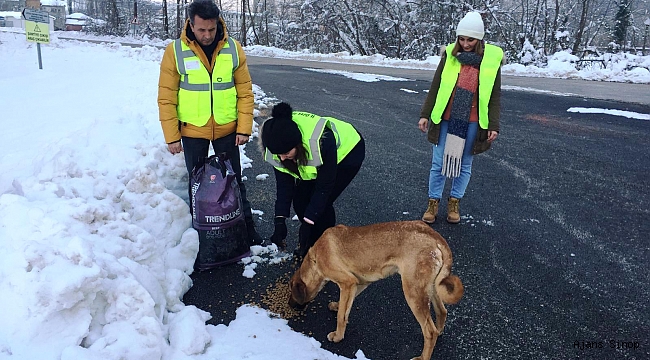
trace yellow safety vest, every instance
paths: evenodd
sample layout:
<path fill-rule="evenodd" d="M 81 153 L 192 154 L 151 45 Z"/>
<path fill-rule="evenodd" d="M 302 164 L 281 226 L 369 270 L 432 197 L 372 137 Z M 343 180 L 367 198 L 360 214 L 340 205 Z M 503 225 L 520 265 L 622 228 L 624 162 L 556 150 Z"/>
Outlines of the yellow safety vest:
<path fill-rule="evenodd" d="M 311 180 L 316 179 L 318 168 L 323 164 L 320 150 L 320 140 L 326 127 L 332 130 L 335 138 L 337 153 L 337 164 L 341 162 L 352 150 L 359 142 L 361 138 L 359 134 L 351 124 L 331 117 L 321 117 L 312 113 L 294 111 L 292 114 L 292 120 L 297 124 L 302 135 L 302 142 L 307 152 L 307 164 L 298 166 L 301 180 Z M 272 154 L 269 150 L 265 148 L 264 159 L 278 170 L 289 174 L 298 179 L 298 175 L 284 167 L 279 156 Z"/>
<path fill-rule="evenodd" d="M 478 106 L 479 124 L 481 128 L 487 129 L 489 124 L 488 109 L 488 105 L 494 84 L 503 56 L 503 50 L 496 46 L 485 43 L 485 49 L 479 70 Z M 439 124 L 442 120 L 442 116 L 447 106 L 452 93 L 456 85 L 461 68 L 461 63 L 451 54 L 455 44 L 449 44 L 446 49 L 446 61 L 441 76 L 441 80 L 434 107 L 431 114 L 431 119 L 435 124 Z"/>
<path fill-rule="evenodd" d="M 177 69 L 180 76 L 177 111 L 179 120 L 199 127 L 206 125 L 212 114 L 216 123 L 222 125 L 235 121 L 237 117 L 237 93 L 234 82 L 234 71 L 239 67 L 239 59 L 235 42 L 229 37 L 222 50 L 218 53 L 212 74 L 210 74 L 198 57 L 181 39 L 175 40 L 174 47 Z"/>

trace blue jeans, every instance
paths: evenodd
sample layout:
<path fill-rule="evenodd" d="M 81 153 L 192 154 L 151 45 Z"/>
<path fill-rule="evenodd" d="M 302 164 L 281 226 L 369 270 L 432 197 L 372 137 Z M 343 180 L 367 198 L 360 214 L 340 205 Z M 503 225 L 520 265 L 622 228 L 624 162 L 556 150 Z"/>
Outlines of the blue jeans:
<path fill-rule="evenodd" d="M 446 140 L 449 121 L 442 120 L 441 123 L 440 136 L 438 144 L 432 146 L 433 152 L 432 161 L 429 178 L 429 184 L 428 195 L 429 199 L 441 199 L 447 177 L 441 174 L 442 171 L 443 157 Z M 471 170 L 473 158 L 472 149 L 476 136 L 478 128 L 478 122 L 470 122 L 468 127 L 466 139 L 461 162 L 461 169 L 459 177 L 452 179 L 452 186 L 450 196 L 459 199 L 463 197 L 471 176 Z"/>

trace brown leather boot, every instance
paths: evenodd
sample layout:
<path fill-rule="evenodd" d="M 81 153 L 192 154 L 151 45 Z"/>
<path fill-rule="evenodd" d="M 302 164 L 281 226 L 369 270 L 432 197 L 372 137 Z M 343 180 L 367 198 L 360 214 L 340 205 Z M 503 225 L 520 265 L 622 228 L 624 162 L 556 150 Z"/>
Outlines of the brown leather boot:
<path fill-rule="evenodd" d="M 438 211 L 439 201 L 439 199 L 429 199 L 428 202 L 428 206 L 426 211 L 423 215 L 422 217 L 422 221 L 423 221 L 430 224 L 435 222 Z"/>
<path fill-rule="evenodd" d="M 448 202 L 448 211 L 447 222 L 452 224 L 456 224 L 460 222 L 460 218 L 459 203 L 460 199 L 449 197 Z"/>

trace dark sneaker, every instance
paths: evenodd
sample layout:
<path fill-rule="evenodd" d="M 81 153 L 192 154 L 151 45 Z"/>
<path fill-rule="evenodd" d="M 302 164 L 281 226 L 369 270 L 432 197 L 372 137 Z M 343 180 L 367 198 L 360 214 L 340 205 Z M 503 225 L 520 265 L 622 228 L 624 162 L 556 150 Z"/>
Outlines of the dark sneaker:
<path fill-rule="evenodd" d="M 281 240 L 277 242 L 270 239 L 269 240 L 269 241 L 277 246 L 280 251 L 281 251 L 285 250 L 287 245 L 285 240 Z"/>
<path fill-rule="evenodd" d="M 263 245 L 265 241 L 264 240 L 257 232 L 253 224 L 254 223 L 247 222 L 247 228 L 248 236 L 249 240 L 252 245 Z"/>

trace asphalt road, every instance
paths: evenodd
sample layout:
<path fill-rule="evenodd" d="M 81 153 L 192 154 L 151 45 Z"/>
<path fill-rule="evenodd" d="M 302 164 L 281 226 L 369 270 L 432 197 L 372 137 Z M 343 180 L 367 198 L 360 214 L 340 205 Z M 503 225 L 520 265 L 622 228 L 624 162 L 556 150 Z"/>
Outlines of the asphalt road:
<path fill-rule="evenodd" d="M 650 88 L 648 84 L 639 84 L 608 82 L 589 81 L 577 79 L 540 78 L 516 76 L 503 76 L 502 81 L 504 88 L 515 88 L 520 87 L 539 90 L 547 92 L 551 91 L 567 94 L 572 94 L 576 97 L 581 97 L 594 99 L 609 100 L 631 103 L 650 105 Z M 303 68 L 329 69 L 386 75 L 430 82 L 433 75 L 433 69 L 412 69 L 367 65 L 312 61 L 264 57 L 248 56 L 248 62 L 250 66 L 263 65 L 286 65 Z"/>
<path fill-rule="evenodd" d="M 457 305 L 448 305 L 449 314 L 445 334 L 439 338 L 432 359 L 650 359 L 650 287 L 649 264 L 650 166 L 650 121 L 600 114 L 568 113 L 569 107 L 596 107 L 650 114 L 647 85 L 581 82 L 568 90 L 557 89 L 561 81 L 506 77 L 503 84 L 527 87 L 557 87 L 545 89 L 581 94 L 575 97 L 509 90 L 502 91 L 501 134 L 491 150 L 474 158 L 473 177 L 460 207 L 464 219 L 458 226 L 444 223 L 445 207 L 433 227 L 447 239 L 454 254 L 454 271 L 465 284 L 465 295 Z M 369 83 L 303 69 L 314 65 L 281 65 L 251 59 L 249 67 L 254 81 L 269 95 L 290 103 L 296 109 L 339 118 L 353 123 L 366 138 L 367 154 L 363 169 L 336 204 L 338 223 L 360 225 L 386 221 L 419 219 L 426 207 L 431 148 L 416 124 L 433 72 L 398 70 L 412 82 L 384 81 Z M 398 275 L 372 285 L 355 301 L 344 341 L 337 344 L 327 342 L 326 335 L 335 328 L 335 314 L 326 309 L 327 303 L 339 296 L 336 286 L 329 284 L 302 317 L 289 319 L 289 326 L 320 341 L 325 349 L 352 359 L 359 348 L 371 359 L 409 359 L 421 353 L 422 339 L 420 328 L 404 300 Z M 243 278 L 241 264 L 192 275 L 194 284 L 183 300 L 213 314 L 210 323 L 228 323 L 236 317 L 235 310 L 242 303 L 261 303 L 265 290 L 294 271 L 292 264 L 259 266 L 254 279 Z M 255 208 L 265 212 L 258 229 L 266 237 L 272 233 L 274 183 L 272 175 L 267 181 L 248 180 L 249 196 Z M 273 173 L 252 145 L 246 154 L 254 160 L 254 168 L 243 171 L 250 180 L 260 173 Z M 290 221 L 289 248 L 296 245 L 297 223 Z M 600 99 L 609 92 L 616 101 Z"/>

